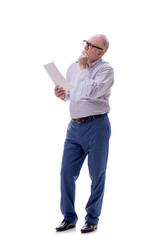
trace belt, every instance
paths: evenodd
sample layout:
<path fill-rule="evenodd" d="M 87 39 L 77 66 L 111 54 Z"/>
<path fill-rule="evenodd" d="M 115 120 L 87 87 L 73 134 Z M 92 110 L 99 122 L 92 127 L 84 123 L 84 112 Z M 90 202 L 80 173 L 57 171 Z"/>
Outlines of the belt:
<path fill-rule="evenodd" d="M 82 118 L 74 119 L 71 120 L 77 123 L 81 123 L 86 122 L 92 120 L 93 120 L 102 116 L 107 115 L 107 113 L 103 114 L 97 115 L 95 115 Z"/>

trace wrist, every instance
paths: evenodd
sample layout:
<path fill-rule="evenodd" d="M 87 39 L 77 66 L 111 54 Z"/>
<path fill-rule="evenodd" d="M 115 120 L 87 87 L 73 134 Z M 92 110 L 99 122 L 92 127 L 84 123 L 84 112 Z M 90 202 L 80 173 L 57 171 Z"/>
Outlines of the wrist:
<path fill-rule="evenodd" d="M 84 66 L 80 67 L 81 71 L 83 69 L 86 69 L 86 66 Z"/>

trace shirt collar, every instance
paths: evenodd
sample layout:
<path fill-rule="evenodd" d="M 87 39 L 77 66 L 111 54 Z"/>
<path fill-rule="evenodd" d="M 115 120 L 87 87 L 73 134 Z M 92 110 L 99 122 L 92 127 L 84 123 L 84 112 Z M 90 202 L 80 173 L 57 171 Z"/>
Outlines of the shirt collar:
<path fill-rule="evenodd" d="M 98 63 L 102 61 L 102 58 L 99 59 L 89 65 L 90 66 L 86 68 L 91 68 L 97 64 Z"/>

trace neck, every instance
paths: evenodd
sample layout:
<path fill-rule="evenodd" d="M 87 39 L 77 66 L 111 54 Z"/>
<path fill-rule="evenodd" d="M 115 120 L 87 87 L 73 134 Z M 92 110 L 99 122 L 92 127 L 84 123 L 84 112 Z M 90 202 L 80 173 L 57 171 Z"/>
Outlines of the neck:
<path fill-rule="evenodd" d="M 99 57 L 98 59 L 97 59 L 93 61 L 92 60 L 88 60 L 87 64 L 88 66 L 96 61 L 100 59 Z"/>

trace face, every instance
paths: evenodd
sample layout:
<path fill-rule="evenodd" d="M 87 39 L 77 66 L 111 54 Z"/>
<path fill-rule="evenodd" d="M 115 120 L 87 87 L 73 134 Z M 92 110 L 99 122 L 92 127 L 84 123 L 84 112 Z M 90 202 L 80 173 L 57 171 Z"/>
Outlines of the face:
<path fill-rule="evenodd" d="M 102 50 L 92 47 L 94 48 L 90 49 L 87 46 L 87 44 L 84 48 L 84 49 L 88 54 L 89 58 L 88 59 L 88 63 L 90 64 L 94 62 L 100 58 L 104 55 L 104 50 Z M 88 42 L 93 44 L 94 45 L 98 47 L 103 48 L 102 43 L 102 42 L 101 38 L 95 37 L 93 37 L 89 39 Z"/>

